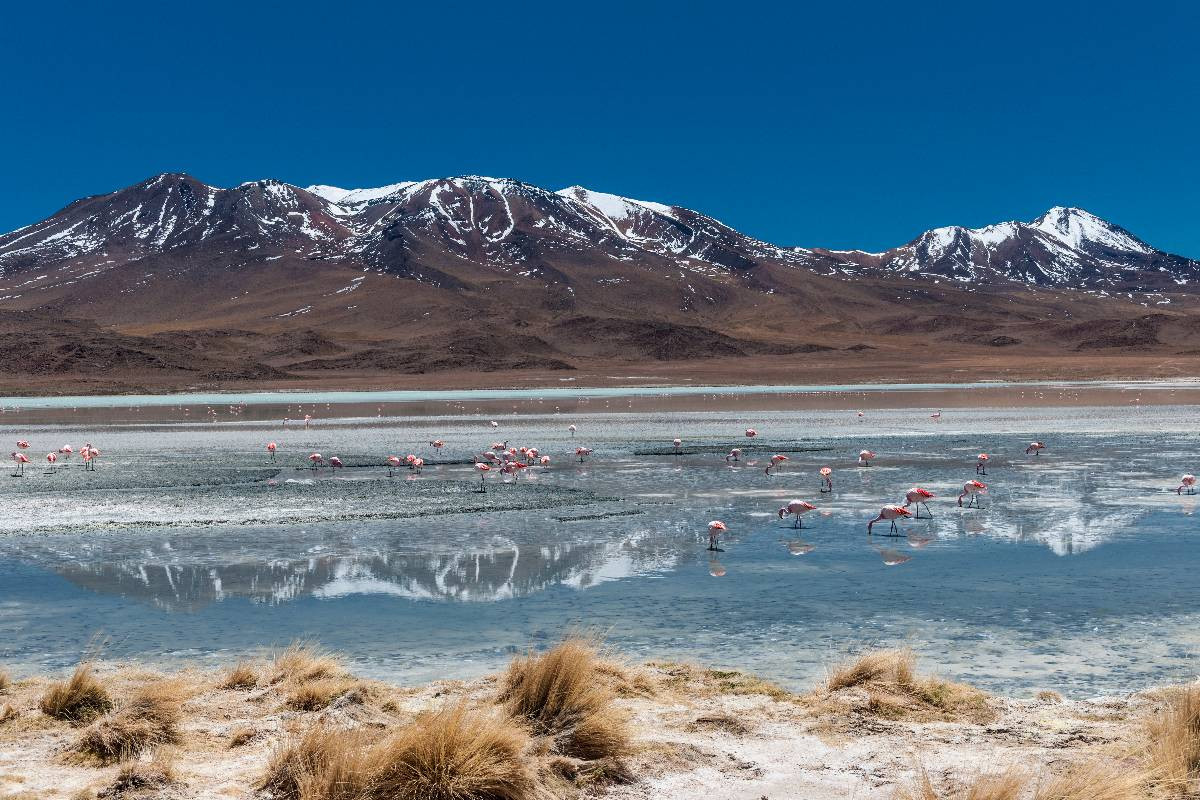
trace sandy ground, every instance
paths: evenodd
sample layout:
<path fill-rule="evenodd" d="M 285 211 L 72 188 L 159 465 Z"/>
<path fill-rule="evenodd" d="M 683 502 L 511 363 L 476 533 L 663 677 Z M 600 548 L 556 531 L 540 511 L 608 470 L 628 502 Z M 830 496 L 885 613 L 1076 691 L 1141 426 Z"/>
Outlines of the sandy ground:
<path fill-rule="evenodd" d="M 626 761 L 631 777 L 627 782 L 569 793 L 626 800 L 690 800 L 699 796 L 737 800 L 803 798 L 810 800 L 887 797 L 924 767 L 938 787 L 952 788 L 977 775 L 1017 767 L 1033 775 L 1061 772 L 1070 765 L 1113 754 L 1140 730 L 1139 719 L 1162 703 L 1162 690 L 1081 701 L 977 696 L 950 713 L 929 707 L 906 707 L 869 686 L 794 695 L 745 675 L 684 665 L 660 664 L 624 668 L 609 675 L 620 707 L 632 722 L 635 747 Z M 404 688 L 350 679 L 343 694 L 322 711 L 301 712 L 288 709 L 286 685 L 220 689 L 223 673 L 190 671 L 167 676 L 132 665 L 99 665 L 97 673 L 120 707 L 138 687 L 165 680 L 176 681 L 184 698 L 181 742 L 169 750 L 178 782 L 144 796 L 183 798 L 242 798 L 255 796 L 253 785 L 263 773 L 268 756 L 288 734 L 319 720 L 385 731 L 410 722 L 417 713 L 462 701 L 488 707 L 495 702 L 496 677 Z M 50 718 L 37 709 L 50 679 L 38 677 L 13 682 L 0 702 L 0 798 L 90 798 L 111 788 L 120 767 L 91 764 L 71 751 L 80 727 Z"/>

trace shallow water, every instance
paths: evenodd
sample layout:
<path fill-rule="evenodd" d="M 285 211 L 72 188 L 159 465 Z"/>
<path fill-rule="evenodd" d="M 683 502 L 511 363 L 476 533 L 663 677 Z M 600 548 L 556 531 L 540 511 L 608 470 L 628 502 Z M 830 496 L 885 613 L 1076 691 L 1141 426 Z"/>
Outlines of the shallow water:
<path fill-rule="evenodd" d="M 568 410 L 525 399 L 489 426 L 496 411 L 427 400 L 400 416 L 362 416 L 362 405 L 325 407 L 310 430 L 276 417 L 294 398 L 224 412 L 215 424 L 178 418 L 129 421 L 128 408 L 74 410 L 75 417 L 1 419 L 0 440 L 30 439 L 32 455 L 89 438 L 103 450 L 99 471 L 44 474 L 37 454 L 24 479 L 0 479 L 8 511 L 0 527 L 0 615 L 0 660 L 18 672 L 63 667 L 100 642 L 107 658 L 227 662 L 239 654 L 309 636 L 348 655 L 360 673 L 404 681 L 475 675 L 501 665 L 513 652 L 548 642 L 575 628 L 599 631 L 633 658 L 693 659 L 715 666 L 749 669 L 799 689 L 812 684 L 830 662 L 865 646 L 909 645 L 942 674 L 1006 692 L 1043 686 L 1074 694 L 1096 694 L 1194 678 L 1198 672 L 1197 497 L 1175 495 L 1179 474 L 1197 469 L 1196 407 L 1191 405 L 1023 406 L 948 410 L 935 422 L 926 408 L 813 410 L 778 392 L 771 403 L 744 412 L 728 397 L 714 410 L 683 410 L 641 398 L 574 398 Z M 391 479 L 376 464 L 391 452 L 456 463 L 499 439 L 540 447 L 555 463 L 479 495 L 471 464 L 445 463 Z M 915 484 L 936 492 L 932 520 L 905 521 L 895 536 L 866 536 L 865 522 Z M 983 450 L 992 454 L 982 509 L 959 509 L 953 500 Z M 309 451 L 340 455 L 351 466 L 335 477 L 301 468 Z M 818 505 L 798 531 L 774 510 L 794 497 Z M 705 549 L 710 519 L 723 519 L 730 529 L 715 560 Z M 819 494 L 817 468 L 834 467 L 834 493 Z M 792 458 L 774 477 L 762 470 L 773 451 Z M 857 468 L 853 456 L 865 446 L 879 453 L 872 467 Z M 732 445 L 747 449 L 743 462 L 728 464 L 721 454 Z M 262 449 L 268 439 L 280 442 L 280 461 L 271 464 Z M 1050 445 L 1040 457 L 1023 455 L 1033 437 Z M 581 443 L 596 449 L 583 465 L 569 453 Z M 669 454 L 673 436 L 685 439 L 684 455 Z M 447 442 L 439 455 L 423 443 L 436 436 Z M 752 424 L 761 435 L 749 443 L 741 432 Z"/>

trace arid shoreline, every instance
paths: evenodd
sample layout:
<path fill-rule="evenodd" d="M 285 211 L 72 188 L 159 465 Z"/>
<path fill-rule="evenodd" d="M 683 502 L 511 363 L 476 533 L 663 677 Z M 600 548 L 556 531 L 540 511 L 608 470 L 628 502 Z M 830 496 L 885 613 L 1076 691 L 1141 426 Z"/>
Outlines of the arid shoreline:
<path fill-rule="evenodd" d="M 832 669 L 826 682 L 798 695 L 746 674 L 681 664 L 632 665 L 594 654 L 587 643 L 569 643 L 541 656 L 516 659 L 507 672 L 467 682 L 440 682 L 412 688 L 356 679 L 331 655 L 305 645 L 213 672 L 193 669 L 166 675 L 135 665 L 98 664 L 77 683 L 82 705 L 71 706 L 71 693 L 45 676 L 8 683 L 0 701 L 0 798 L 162 797 L 270 797 L 294 800 L 377 797 L 379 786 L 359 773 L 396 777 L 395 758 L 415 775 L 432 764 L 427 742 L 486 748 L 491 772 L 461 781 L 459 798 L 618 798 L 622 800 L 682 800 L 702 794 L 720 798 L 832 800 L 836 798 L 959 798 L 982 782 L 1004 782 L 1013 792 L 969 797 L 1051 800 L 1182 798 L 1195 784 L 1195 773 L 1167 775 L 1174 758 L 1160 746 L 1180 713 L 1195 726 L 1200 690 L 1182 687 L 1148 690 L 1117 697 L 1065 700 L 1049 689 L 1027 698 L 1001 698 L 914 671 L 911 656 L 901 651 L 876 652 Z M 339 758 L 358 764 L 339 785 L 341 794 L 330 794 L 330 764 Z M 421 780 L 412 780 L 385 796 L 405 798 Z M 479 758 L 451 763 L 450 771 L 475 769 Z M 430 782 L 419 796 L 443 797 Z M 294 761 L 303 746 L 308 760 Z"/>

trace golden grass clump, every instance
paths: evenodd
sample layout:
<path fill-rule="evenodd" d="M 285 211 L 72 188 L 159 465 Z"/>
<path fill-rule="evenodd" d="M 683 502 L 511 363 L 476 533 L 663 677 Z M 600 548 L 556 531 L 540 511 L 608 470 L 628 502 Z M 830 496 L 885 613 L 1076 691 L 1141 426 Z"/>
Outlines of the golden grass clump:
<path fill-rule="evenodd" d="M 19 712 L 10 704 L 5 704 L 3 708 L 0 711 L 0 725 L 11 721 L 15 719 L 19 716 Z"/>
<path fill-rule="evenodd" d="M 4 694 L 7 693 L 11 685 L 11 680 L 7 671 L 0 669 L 0 694 Z"/>
<path fill-rule="evenodd" d="M 295 642 L 273 658 L 272 673 L 269 683 L 276 684 L 285 681 L 301 683 L 321 679 L 335 678 L 346 675 L 346 670 L 338 657 L 311 642 Z"/>
<path fill-rule="evenodd" d="M 77 722 L 86 722 L 110 710 L 113 705 L 111 698 L 102 684 L 95 678 L 91 664 L 84 662 L 79 664 L 69 680 L 51 684 L 40 699 L 39 707 L 43 713 L 54 718 Z"/>
<path fill-rule="evenodd" d="M 1027 777 L 1018 771 L 1014 770 L 992 775 L 982 775 L 972 779 L 957 791 L 946 793 L 937 792 L 926 770 L 922 767 L 911 786 L 898 788 L 893 795 L 893 800 L 1019 800 L 1028 782 Z"/>
<path fill-rule="evenodd" d="M 171 755 L 164 751 L 158 751 L 152 760 L 147 762 L 134 762 L 124 765 L 118 773 L 113 784 L 100 795 L 103 797 L 117 797 L 129 792 L 137 792 L 149 789 L 163 788 L 179 782 Z"/>
<path fill-rule="evenodd" d="M 227 671 L 219 687 L 223 689 L 247 689 L 255 687 L 258 682 L 258 673 L 252 664 L 244 660 L 240 660 Z"/>
<path fill-rule="evenodd" d="M 344 677 L 322 678 L 298 684 L 289 693 L 284 703 L 288 708 L 299 711 L 316 711 L 326 708 L 336 699 L 345 696 L 360 686 L 356 680 Z"/>
<path fill-rule="evenodd" d="M 1033 800 L 1145 800 L 1151 796 L 1146 789 L 1147 776 L 1144 771 L 1130 765 L 1096 761 L 1076 766 L 1038 786 L 1033 795 Z"/>
<path fill-rule="evenodd" d="M 252 727 L 244 726 L 236 729 L 230 736 L 228 747 L 231 749 L 241 747 L 255 740 L 259 735 L 257 730 Z"/>
<path fill-rule="evenodd" d="M 461 706 L 424 716 L 378 742 L 365 731 L 348 731 L 318 724 L 272 755 L 259 789 L 270 793 L 278 800 L 528 800 L 534 796 L 535 781 L 524 754 L 528 741 L 526 735 L 509 720 L 499 716 L 470 713 Z"/>
<path fill-rule="evenodd" d="M 709 669 L 686 663 L 658 662 L 650 664 L 662 673 L 660 684 L 667 689 L 682 691 L 694 696 L 733 695 L 762 695 L 778 701 L 791 701 L 796 699 L 795 695 L 778 685 L 754 675 L 735 670 Z"/>
<path fill-rule="evenodd" d="M 541 655 L 532 654 L 514 659 L 501 679 L 500 701 L 512 716 L 531 725 L 536 734 L 552 738 L 556 751 L 585 761 L 619 757 L 629 751 L 630 739 L 625 719 L 614 706 L 615 695 L 597 672 L 597 650 L 589 641 L 572 637 Z"/>
<path fill-rule="evenodd" d="M 76 752 L 92 757 L 105 764 L 128 760 L 151 748 L 179 742 L 180 707 L 183 699 L 180 686 L 176 683 L 163 681 L 146 686 L 139 690 L 127 704 L 115 712 L 99 718 L 83 731 L 73 747 Z"/>
<path fill-rule="evenodd" d="M 1147 746 L 1146 757 L 1153 782 L 1170 797 L 1190 797 L 1200 793 L 1200 686 L 1190 686 L 1169 695 L 1164 709 L 1150 718 L 1146 724 Z"/>
<path fill-rule="evenodd" d="M 962 718 L 983 721 L 993 716 L 984 693 L 972 687 L 931 676 L 918 676 L 915 671 L 915 657 L 909 649 L 870 651 L 851 661 L 837 666 L 830 671 L 824 685 L 825 693 L 829 694 L 846 689 L 861 688 L 867 692 L 867 711 L 887 717 L 958 719 Z"/>

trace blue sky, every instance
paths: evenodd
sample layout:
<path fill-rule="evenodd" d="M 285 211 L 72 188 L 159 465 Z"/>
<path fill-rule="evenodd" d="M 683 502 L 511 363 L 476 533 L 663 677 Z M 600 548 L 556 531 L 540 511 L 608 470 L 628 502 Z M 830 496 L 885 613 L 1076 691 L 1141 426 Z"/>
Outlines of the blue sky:
<path fill-rule="evenodd" d="M 749 233 L 780 244 L 880 249 L 907 241 L 928 227 L 1032 218 L 1053 205 L 1078 205 L 1126 227 L 1156 246 L 1200 258 L 1200 12 L 1190 3 L 840 3 L 801 4 L 733 3 L 259 3 L 12 4 L 0 34 L 0 180 L 0 231 L 37 221 L 79 196 L 106 192 L 163 171 L 186 171 L 209 183 L 226 186 L 261 177 L 353 187 L 456 174 L 515 177 L 554 189 L 571 184 L 699 209 Z"/>

